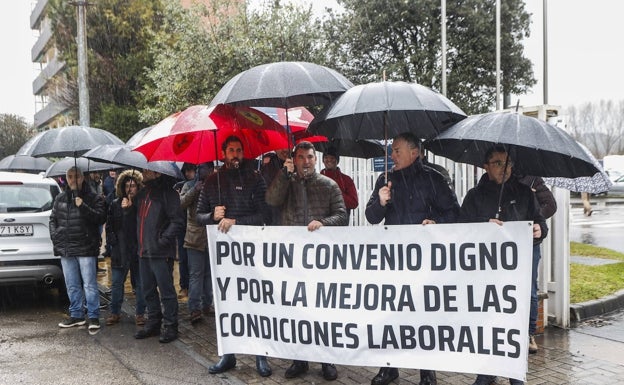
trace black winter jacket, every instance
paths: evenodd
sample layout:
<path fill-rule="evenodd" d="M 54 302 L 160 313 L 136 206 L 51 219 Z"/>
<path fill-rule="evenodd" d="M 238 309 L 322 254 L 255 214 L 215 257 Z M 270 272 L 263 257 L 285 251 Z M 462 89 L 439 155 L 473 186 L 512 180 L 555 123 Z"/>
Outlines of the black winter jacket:
<path fill-rule="evenodd" d="M 455 194 L 444 179 L 442 175 L 435 171 L 423 168 L 419 160 L 404 169 L 388 171 L 388 180 L 392 183 L 391 200 L 385 207 L 380 205 L 379 196 L 379 191 L 386 183 L 383 174 L 378 178 L 373 192 L 367 204 L 365 214 L 368 221 L 374 225 L 385 219 L 384 224 L 388 225 L 407 224 L 421 224 L 423 220 L 430 219 L 438 223 L 452 223 L 456 221 L 459 211 L 459 206 Z"/>
<path fill-rule="evenodd" d="M 541 177 L 533 176 L 524 176 L 519 178 L 519 182 L 530 187 L 535 194 L 540 207 L 540 211 L 546 220 L 547 219 L 554 215 L 557 209 L 557 203 L 550 189 L 545 185 L 544 181 Z"/>
<path fill-rule="evenodd" d="M 109 207 L 106 223 L 106 236 L 107 244 L 111 246 L 111 266 L 116 268 L 129 267 L 132 262 L 136 262 L 138 257 L 137 250 L 137 210 L 134 204 L 128 208 L 124 209 L 121 206 L 122 198 L 116 198 Z"/>
<path fill-rule="evenodd" d="M 538 244 L 547 236 L 548 230 L 545 220 L 540 211 L 539 205 L 531 188 L 523 184 L 513 175 L 505 182 L 501 204 L 501 212 L 499 218 L 502 222 L 509 221 L 523 221 L 528 220 L 540 225 L 542 234 L 541 238 L 534 240 L 533 244 Z M 484 174 L 477 185 L 477 186 L 468 191 L 463 201 L 460 212 L 459 222 L 488 222 L 490 219 L 495 218 L 498 211 L 498 205 L 501 186 L 490 180 L 487 174 Z"/>
<path fill-rule="evenodd" d="M 174 189 L 168 178 L 162 176 L 154 180 L 146 181 L 144 188 L 139 191 L 135 199 L 137 208 L 137 232 L 138 252 L 139 258 L 174 258 L 176 254 L 177 243 L 176 239 L 184 225 L 184 221 L 178 193 Z"/>
<path fill-rule="evenodd" d="M 50 236 L 53 243 L 54 253 L 63 257 L 89 256 L 98 257 L 101 244 L 101 234 L 99 228 L 106 221 L 106 204 L 104 198 L 84 189 L 80 195 L 83 201 L 80 207 L 76 206 L 73 199 L 75 192 L 69 191 L 62 192 L 55 198 L 49 221 Z"/>
<path fill-rule="evenodd" d="M 225 206 L 225 218 L 236 219 L 236 224 L 245 225 L 258 225 L 271 224 L 271 212 L 269 206 L 265 203 L 266 184 L 260 173 L 247 165 L 245 160 L 239 169 L 228 169 L 224 167 L 207 178 L 198 200 L 196 222 L 203 225 L 216 224 L 213 218 L 213 211 L 216 206 Z"/>

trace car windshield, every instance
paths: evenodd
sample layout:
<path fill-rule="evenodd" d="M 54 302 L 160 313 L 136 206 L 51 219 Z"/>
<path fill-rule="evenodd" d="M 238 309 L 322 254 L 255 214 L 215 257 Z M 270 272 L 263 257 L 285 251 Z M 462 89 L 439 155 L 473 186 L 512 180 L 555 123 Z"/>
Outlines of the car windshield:
<path fill-rule="evenodd" d="M 0 186 L 0 212 L 39 212 L 51 209 L 53 198 L 49 185 L 37 185 L 15 184 L 4 184 Z"/>

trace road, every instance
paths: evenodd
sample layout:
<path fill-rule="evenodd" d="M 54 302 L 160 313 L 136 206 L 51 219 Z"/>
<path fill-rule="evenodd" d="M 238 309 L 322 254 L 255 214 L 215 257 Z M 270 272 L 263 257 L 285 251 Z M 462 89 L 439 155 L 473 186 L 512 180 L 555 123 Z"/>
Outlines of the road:
<path fill-rule="evenodd" d="M 624 204 L 606 205 L 604 200 L 593 201 L 593 212 L 591 216 L 587 217 L 584 216 L 582 207 L 572 207 L 570 218 L 570 231 L 569 235 L 570 241 L 578 242 L 612 249 L 624 253 L 624 242 L 621 237 L 624 232 Z"/>
<path fill-rule="evenodd" d="M 57 290 L 37 290 L 32 287 L 13 286 L 0 288 L 0 385 L 27 384 L 98 385 L 105 384 L 136 385 L 143 384 L 163 385 L 178 384 L 218 384 L 233 383 L 219 377 L 208 375 L 207 368 L 210 364 L 201 356 L 191 351 L 178 341 L 168 344 L 160 344 L 157 338 L 136 341 L 133 337 L 135 328 L 131 319 L 125 315 L 123 322 L 113 327 L 103 327 L 98 334 L 90 336 L 85 326 L 61 330 L 57 325 L 65 316 L 63 311 L 68 305 L 66 299 L 59 298 Z M 100 319 L 102 323 L 107 312 L 103 312 Z"/>

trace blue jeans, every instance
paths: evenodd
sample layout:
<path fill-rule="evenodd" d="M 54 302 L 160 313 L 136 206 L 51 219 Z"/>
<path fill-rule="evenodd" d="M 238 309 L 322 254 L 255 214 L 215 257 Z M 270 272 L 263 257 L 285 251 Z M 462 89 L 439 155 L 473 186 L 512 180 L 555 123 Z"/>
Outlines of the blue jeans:
<path fill-rule="evenodd" d="M 84 318 L 84 310 L 83 305 L 86 298 L 87 314 L 88 318 L 99 318 L 99 293 L 97 283 L 97 274 L 96 270 L 97 264 L 97 256 L 75 256 L 73 257 L 61 257 L 61 263 L 66 287 L 70 303 L 69 308 L 70 317 L 77 318 Z"/>
<path fill-rule="evenodd" d="M 208 252 L 189 248 L 186 249 L 188 257 L 189 282 L 188 305 L 189 311 L 203 310 L 212 304 L 212 291 L 210 267 Z"/>
<path fill-rule="evenodd" d="M 146 324 L 146 329 L 160 325 L 161 319 L 165 326 L 178 326 L 178 304 L 177 297 L 173 281 L 173 259 L 168 260 L 160 258 L 140 258 L 140 277 L 147 307 L 148 320 Z"/>
<path fill-rule="evenodd" d="M 538 314 L 538 270 L 539 264 L 541 257 L 541 253 L 540 244 L 538 244 L 533 246 L 532 261 L 531 293 L 530 307 L 529 334 L 531 335 L 535 334 Z"/>
<path fill-rule="evenodd" d="M 141 285 L 139 270 L 139 266 L 138 261 L 132 264 L 128 267 L 112 267 L 112 279 L 111 300 L 110 309 L 112 314 L 120 315 L 121 311 L 121 307 L 123 302 L 124 296 L 125 282 L 129 271 L 131 276 L 131 280 L 134 280 L 137 284 L 135 288 L 136 298 L 136 315 L 141 315 L 145 314 L 146 304 Z"/>

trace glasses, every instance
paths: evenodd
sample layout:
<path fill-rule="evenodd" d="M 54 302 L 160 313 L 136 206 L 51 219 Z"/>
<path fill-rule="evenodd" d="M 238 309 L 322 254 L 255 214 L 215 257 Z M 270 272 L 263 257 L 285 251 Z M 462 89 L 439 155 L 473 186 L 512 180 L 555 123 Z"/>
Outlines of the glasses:
<path fill-rule="evenodd" d="M 495 161 L 487 162 L 488 165 L 494 166 L 498 168 L 502 168 L 506 166 L 506 167 L 510 167 L 513 166 L 513 162 L 510 160 L 506 162 L 504 161 L 499 160 Z"/>

